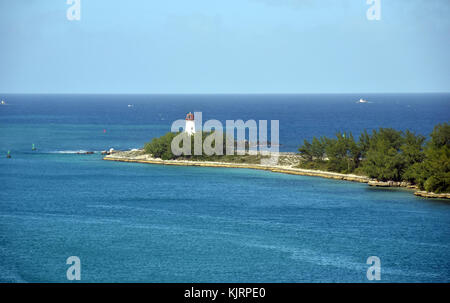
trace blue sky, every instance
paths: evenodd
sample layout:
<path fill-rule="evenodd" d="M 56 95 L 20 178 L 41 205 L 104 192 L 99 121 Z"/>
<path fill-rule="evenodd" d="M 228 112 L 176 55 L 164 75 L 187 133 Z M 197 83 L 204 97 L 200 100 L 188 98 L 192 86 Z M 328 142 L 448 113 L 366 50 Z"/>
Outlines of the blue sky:
<path fill-rule="evenodd" d="M 116 0 L 81 0 L 81 21 L 67 21 L 67 0 L 0 0 L 0 92 L 7 93 L 279 93 L 450 92 L 450 0 L 381 0 L 381 21 L 367 21 L 366 12 L 369 7 L 364 0 L 172 0 L 163 1 L 143 0 L 122 1 Z"/>

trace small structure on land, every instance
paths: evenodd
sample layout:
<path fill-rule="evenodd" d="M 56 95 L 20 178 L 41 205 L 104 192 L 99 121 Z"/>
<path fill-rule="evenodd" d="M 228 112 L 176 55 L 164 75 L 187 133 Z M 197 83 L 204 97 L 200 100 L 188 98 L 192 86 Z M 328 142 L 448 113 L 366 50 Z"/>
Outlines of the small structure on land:
<path fill-rule="evenodd" d="M 186 116 L 185 132 L 188 133 L 189 136 L 193 135 L 195 132 L 195 128 L 194 113 L 193 115 L 190 111 Z"/>

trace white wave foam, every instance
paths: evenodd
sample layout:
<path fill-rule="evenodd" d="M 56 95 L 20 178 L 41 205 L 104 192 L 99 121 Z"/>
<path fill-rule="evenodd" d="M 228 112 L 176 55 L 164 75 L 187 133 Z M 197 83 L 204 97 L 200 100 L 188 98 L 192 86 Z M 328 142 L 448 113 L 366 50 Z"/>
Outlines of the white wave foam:
<path fill-rule="evenodd" d="M 85 153 L 90 152 L 92 151 L 83 150 L 63 150 L 61 151 L 51 151 L 48 153 L 57 154 L 72 154 Z M 95 153 L 100 153 L 100 151 L 93 151 Z"/>

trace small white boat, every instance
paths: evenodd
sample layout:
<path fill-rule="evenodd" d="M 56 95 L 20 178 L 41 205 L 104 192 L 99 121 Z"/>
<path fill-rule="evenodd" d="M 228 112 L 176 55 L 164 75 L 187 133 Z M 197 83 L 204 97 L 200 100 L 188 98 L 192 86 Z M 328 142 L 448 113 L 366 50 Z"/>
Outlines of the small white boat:
<path fill-rule="evenodd" d="M 6 105 L 6 102 L 3 100 L 1 100 L 0 104 L 2 105 Z"/>
<path fill-rule="evenodd" d="M 368 101 L 361 98 L 357 103 L 368 103 Z"/>
<path fill-rule="evenodd" d="M 130 108 L 134 107 L 134 105 L 132 104 L 128 104 L 129 109 Z"/>

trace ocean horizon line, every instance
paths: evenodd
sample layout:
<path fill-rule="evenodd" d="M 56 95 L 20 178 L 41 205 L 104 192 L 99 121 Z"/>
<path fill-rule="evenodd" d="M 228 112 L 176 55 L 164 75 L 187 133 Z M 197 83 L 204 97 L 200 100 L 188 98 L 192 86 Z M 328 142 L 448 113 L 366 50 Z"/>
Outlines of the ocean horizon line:
<path fill-rule="evenodd" d="M 319 93 L 32 93 L 20 93 L 16 92 L 8 93 L 0 92 L 0 96 L 15 95 L 81 95 L 85 95 L 89 96 L 96 95 L 115 95 L 119 96 L 121 95 L 126 96 L 130 95 L 143 96 L 149 95 L 158 96 L 222 96 L 291 96 L 326 95 L 392 95 L 443 95 L 450 94 L 450 90 L 449 92 L 341 92 L 333 93 L 335 92 Z"/>

